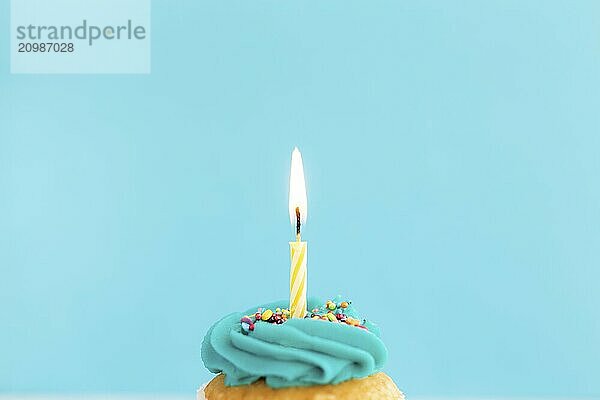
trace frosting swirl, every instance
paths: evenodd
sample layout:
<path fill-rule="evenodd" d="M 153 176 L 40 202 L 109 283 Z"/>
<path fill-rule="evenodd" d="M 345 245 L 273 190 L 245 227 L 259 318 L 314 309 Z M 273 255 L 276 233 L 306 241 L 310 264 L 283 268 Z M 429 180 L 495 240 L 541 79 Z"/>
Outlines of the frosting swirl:
<path fill-rule="evenodd" d="M 225 376 L 225 385 L 232 386 L 248 384 L 265 377 L 267 385 L 276 388 L 325 384 L 335 384 L 351 379 L 369 376 L 381 370 L 387 358 L 387 351 L 374 325 L 369 324 L 369 331 L 343 324 L 310 319 L 291 319 L 280 325 L 265 323 L 257 323 L 254 331 L 247 335 L 242 333 L 240 325 L 240 318 L 248 314 L 254 314 L 256 308 L 242 313 L 231 313 L 217 322 L 210 328 L 203 341 L 201 354 L 205 366 L 213 373 L 223 372 Z M 261 306 L 265 308 L 287 307 L 286 300 Z M 312 298 L 308 300 L 309 310 L 323 304 L 319 299 Z"/>

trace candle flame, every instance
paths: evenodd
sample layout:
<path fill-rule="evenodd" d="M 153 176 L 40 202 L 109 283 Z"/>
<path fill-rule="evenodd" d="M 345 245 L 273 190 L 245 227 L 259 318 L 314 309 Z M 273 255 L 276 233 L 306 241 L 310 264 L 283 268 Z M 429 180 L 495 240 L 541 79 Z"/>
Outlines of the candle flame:
<path fill-rule="evenodd" d="M 296 214 L 296 210 L 298 207 L 300 214 L 300 219 L 302 223 L 305 223 L 307 218 L 307 201 L 305 180 L 303 166 L 302 157 L 300 152 L 296 146 L 292 153 L 289 195 L 289 210 L 290 220 L 293 226 L 296 226 L 297 217 Z"/>

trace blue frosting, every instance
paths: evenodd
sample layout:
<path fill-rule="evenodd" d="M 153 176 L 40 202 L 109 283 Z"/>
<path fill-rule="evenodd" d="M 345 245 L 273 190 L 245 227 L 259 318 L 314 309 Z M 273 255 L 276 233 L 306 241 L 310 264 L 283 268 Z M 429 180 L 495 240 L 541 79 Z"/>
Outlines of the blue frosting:
<path fill-rule="evenodd" d="M 232 386 L 250 384 L 264 377 L 268 386 L 276 388 L 339 383 L 351 379 L 369 376 L 381 370 L 387 358 L 387 351 L 373 324 L 367 324 L 371 330 L 365 330 L 345 324 L 309 319 L 291 319 L 280 325 L 263 322 L 257 322 L 253 331 L 246 335 L 241 331 L 240 320 L 244 315 L 253 315 L 258 307 L 242 313 L 231 313 L 214 324 L 207 333 L 202 345 L 202 358 L 205 365 L 212 373 L 225 373 L 225 385 Z M 261 306 L 266 309 L 285 308 L 288 304 L 285 300 Z M 309 310 L 323 305 L 319 299 L 312 298 L 308 300 Z"/>

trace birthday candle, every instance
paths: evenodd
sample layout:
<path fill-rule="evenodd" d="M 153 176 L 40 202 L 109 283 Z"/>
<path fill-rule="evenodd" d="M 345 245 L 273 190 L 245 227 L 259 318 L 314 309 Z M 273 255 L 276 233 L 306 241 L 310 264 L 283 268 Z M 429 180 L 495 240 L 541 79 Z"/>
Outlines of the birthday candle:
<path fill-rule="evenodd" d="M 292 318 L 305 318 L 307 305 L 306 300 L 307 274 L 306 262 L 307 257 L 307 242 L 301 241 L 301 225 L 306 222 L 307 214 L 307 204 L 306 189 L 302 159 L 299 149 L 295 148 L 292 154 L 290 181 L 289 204 L 290 217 L 292 224 L 296 226 L 296 240 L 289 243 L 290 245 L 291 264 L 290 273 L 290 314 Z"/>
<path fill-rule="evenodd" d="M 304 318 L 306 311 L 306 280 L 307 276 L 306 261 L 306 255 L 307 243 L 300 241 L 298 242 L 290 242 L 291 263 L 290 280 L 290 313 L 292 318 Z"/>

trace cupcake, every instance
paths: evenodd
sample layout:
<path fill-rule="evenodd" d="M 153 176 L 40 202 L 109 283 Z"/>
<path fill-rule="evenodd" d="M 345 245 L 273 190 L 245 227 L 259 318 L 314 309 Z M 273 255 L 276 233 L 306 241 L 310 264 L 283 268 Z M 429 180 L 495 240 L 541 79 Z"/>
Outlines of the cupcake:
<path fill-rule="evenodd" d="M 265 399 L 284 400 L 306 399 L 325 400 L 360 399 L 387 400 L 404 398 L 390 377 L 381 372 L 387 358 L 387 351 L 380 338 L 377 326 L 364 318 L 357 312 L 351 302 L 343 300 L 339 297 L 325 302 L 315 298 L 308 299 L 308 310 L 305 318 L 289 318 L 288 301 L 282 301 L 263 305 L 246 311 L 229 314 L 218 321 L 209 329 L 203 341 L 201 354 L 205 367 L 218 375 L 198 391 L 197 400 L 261 400 Z"/>

